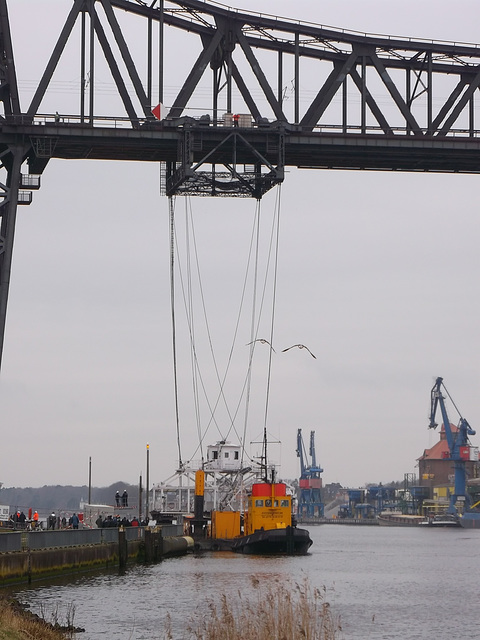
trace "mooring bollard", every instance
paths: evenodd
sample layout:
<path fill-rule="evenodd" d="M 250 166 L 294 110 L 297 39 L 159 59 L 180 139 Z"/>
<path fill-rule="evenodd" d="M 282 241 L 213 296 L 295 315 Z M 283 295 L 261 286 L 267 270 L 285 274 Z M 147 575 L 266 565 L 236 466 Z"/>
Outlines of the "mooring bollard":
<path fill-rule="evenodd" d="M 125 531 L 121 526 L 118 531 L 118 549 L 119 563 L 119 567 L 122 568 L 126 567 L 127 563 L 128 555 L 127 543 Z"/>

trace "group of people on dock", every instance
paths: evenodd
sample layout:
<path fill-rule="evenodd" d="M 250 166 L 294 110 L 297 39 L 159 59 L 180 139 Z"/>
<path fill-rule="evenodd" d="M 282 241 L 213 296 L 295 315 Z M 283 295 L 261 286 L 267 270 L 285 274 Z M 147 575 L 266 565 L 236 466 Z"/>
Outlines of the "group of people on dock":
<path fill-rule="evenodd" d="M 80 521 L 79 517 L 75 512 L 67 519 L 64 515 L 61 519 L 60 516 L 56 516 L 53 511 L 47 519 L 47 528 L 52 530 L 57 529 L 68 529 L 66 528 L 78 529 Z"/>
<path fill-rule="evenodd" d="M 148 526 L 148 519 L 140 520 L 134 515 L 130 521 L 126 516 L 122 517 L 118 515 L 109 515 L 104 519 L 100 514 L 95 522 L 98 528 L 106 528 L 113 527 L 111 528 L 125 527 L 129 527 Z"/>
<path fill-rule="evenodd" d="M 45 520 L 41 521 L 38 512 L 29 509 L 28 517 L 23 511 L 18 511 L 11 515 L 9 519 L 9 528 L 29 530 L 39 530 L 45 528 L 49 530 L 62 529 L 79 529 L 80 518 L 75 512 L 67 518 L 65 515 L 61 517 L 53 512 Z"/>
<path fill-rule="evenodd" d="M 9 527 L 15 529 L 23 529 L 32 530 L 39 527 L 39 516 L 36 510 L 33 514 L 30 508 L 28 512 L 28 518 L 23 511 L 17 511 L 10 515 L 8 523 Z"/>

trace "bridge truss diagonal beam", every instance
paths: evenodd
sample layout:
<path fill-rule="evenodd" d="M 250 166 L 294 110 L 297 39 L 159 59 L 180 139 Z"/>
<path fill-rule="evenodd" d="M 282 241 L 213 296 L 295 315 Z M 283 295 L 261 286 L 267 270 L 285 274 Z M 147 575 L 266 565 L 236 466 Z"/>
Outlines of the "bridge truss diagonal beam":
<path fill-rule="evenodd" d="M 421 129 L 414 116 L 405 101 L 402 97 L 400 92 L 387 70 L 383 62 L 373 50 L 369 56 L 374 66 L 391 96 L 405 119 L 407 126 L 411 128 L 416 135 L 421 135 Z"/>
<path fill-rule="evenodd" d="M 240 45 L 254 73 L 275 116 L 278 120 L 285 121 L 286 119 L 285 115 L 278 101 L 275 96 L 273 91 L 253 51 L 246 38 L 239 27 L 237 27 L 237 37 Z"/>
<path fill-rule="evenodd" d="M 444 126 L 439 130 L 438 135 L 447 135 L 465 107 L 472 98 L 475 91 L 479 88 L 480 82 L 480 70 L 470 82 L 467 88 L 452 111 L 449 117 L 445 121 Z"/>
<path fill-rule="evenodd" d="M 347 75 L 350 73 L 357 60 L 358 56 L 356 52 L 352 52 L 349 57 L 345 60 L 341 66 L 337 63 L 331 73 L 327 80 L 320 89 L 316 97 L 310 106 L 300 123 L 302 127 L 312 130 L 331 102 L 338 90 L 343 84 Z"/>
<path fill-rule="evenodd" d="M 353 68 L 350 73 L 351 77 L 360 93 L 365 90 L 365 99 L 367 104 L 382 130 L 386 135 L 393 135 L 393 131 L 386 118 L 370 92 L 365 86 L 362 79 L 355 68 Z"/>
<path fill-rule="evenodd" d="M 183 111 L 199 82 L 204 72 L 223 36 L 222 32 L 218 30 L 205 47 L 200 54 L 190 72 L 183 86 L 173 104 L 169 112 L 169 117 L 173 118 L 181 116 Z"/>
<path fill-rule="evenodd" d="M 427 134 L 431 135 L 435 132 L 437 132 L 440 125 L 445 119 L 465 87 L 468 83 L 467 78 L 461 77 L 457 84 L 442 107 L 435 118 L 432 122 L 431 126 Z"/>
<path fill-rule="evenodd" d="M 8 19 L 8 13 L 6 0 L 0 0 L 0 32 L 2 35 L 3 47 L 4 49 L 2 58 L 0 61 L 0 87 L 1 93 L 0 100 L 2 101 L 5 115 L 19 115 L 21 111 L 14 60 L 12 43 Z"/>
<path fill-rule="evenodd" d="M 138 117 L 119 68 L 103 28 L 101 24 L 96 20 L 94 23 L 94 28 L 106 59 L 110 67 L 112 75 L 115 81 L 127 113 L 134 126 L 138 124 Z"/>
<path fill-rule="evenodd" d="M 84 5 L 84 0 L 75 0 L 59 37 L 41 79 L 27 112 L 31 116 L 35 115 L 38 111 L 42 100 L 45 94 L 68 40 L 78 16 Z"/>
<path fill-rule="evenodd" d="M 147 97 L 138 73 L 136 69 L 135 64 L 123 35 L 122 31 L 113 11 L 111 4 L 108 0 L 101 0 L 103 7 L 122 56 L 127 70 L 143 109 L 145 116 L 150 116 L 150 108 Z"/>

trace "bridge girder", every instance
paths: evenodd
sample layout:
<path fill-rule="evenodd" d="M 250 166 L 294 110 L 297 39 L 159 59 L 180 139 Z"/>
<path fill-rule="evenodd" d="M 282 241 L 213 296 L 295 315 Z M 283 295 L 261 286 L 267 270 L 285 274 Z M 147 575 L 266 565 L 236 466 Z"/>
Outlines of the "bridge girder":
<path fill-rule="evenodd" d="M 480 82 L 480 46 L 373 36 L 236 11 L 194 0 L 159 0 L 149 5 L 128 0 L 72 0 L 72 7 L 26 113 L 34 119 L 48 100 L 48 90 L 61 58 L 73 54 L 68 46 L 79 23 L 82 36 L 76 40 L 82 73 L 78 83 L 79 109 L 72 110 L 69 116 L 94 125 L 101 114 L 96 111 L 95 74 L 100 62 L 108 68 L 117 91 L 121 110 L 111 116 L 127 117 L 133 129 L 152 118 L 151 109 L 158 101 L 166 103 L 167 118 L 177 118 L 202 108 L 215 123 L 227 112 L 247 110 L 257 121 L 262 117 L 298 125 L 305 131 L 329 128 L 348 133 L 369 133 L 376 129 L 387 135 L 446 136 L 461 133 L 469 138 L 475 135 L 475 98 Z M 188 33 L 191 65 L 178 93 L 164 96 L 176 54 L 170 51 L 166 63 L 163 49 L 168 28 Z M 144 18 L 147 37 L 140 61 L 133 53 L 133 36 L 125 21 L 119 20 L 122 14 Z M 287 111 L 285 91 L 288 81 L 293 86 Z M 90 51 L 95 41 L 104 57 Z M 158 26 L 157 41 L 154 45 L 153 27 Z M 205 87 L 211 91 L 211 99 L 205 98 Z M 311 85 L 311 77 L 315 77 L 316 87 Z M 86 83 L 88 87 L 88 106 L 86 102 Z M 156 82 L 159 92 L 153 95 Z"/>

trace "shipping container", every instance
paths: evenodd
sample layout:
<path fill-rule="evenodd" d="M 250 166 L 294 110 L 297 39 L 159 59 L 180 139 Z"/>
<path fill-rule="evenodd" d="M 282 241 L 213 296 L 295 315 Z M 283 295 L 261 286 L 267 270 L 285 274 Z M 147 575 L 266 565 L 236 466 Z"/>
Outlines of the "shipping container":
<path fill-rule="evenodd" d="M 469 460 L 470 458 L 470 447 L 468 446 L 461 446 L 460 449 L 460 459 L 465 460 Z"/>
<path fill-rule="evenodd" d="M 230 539 L 240 535 L 240 512 L 236 511 L 227 511 L 223 512 L 219 511 L 212 511 L 212 537 L 215 539 Z"/>
<path fill-rule="evenodd" d="M 238 126 L 241 128 L 251 128 L 252 126 L 252 118 L 251 114 L 238 114 Z"/>

